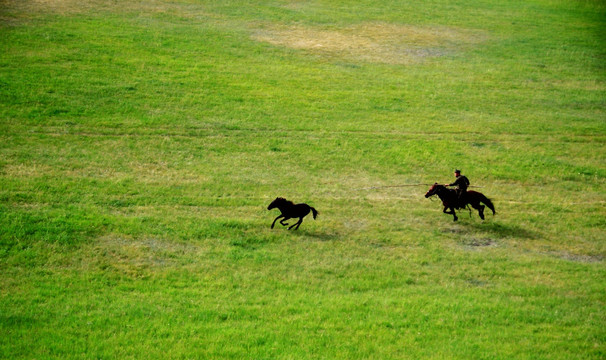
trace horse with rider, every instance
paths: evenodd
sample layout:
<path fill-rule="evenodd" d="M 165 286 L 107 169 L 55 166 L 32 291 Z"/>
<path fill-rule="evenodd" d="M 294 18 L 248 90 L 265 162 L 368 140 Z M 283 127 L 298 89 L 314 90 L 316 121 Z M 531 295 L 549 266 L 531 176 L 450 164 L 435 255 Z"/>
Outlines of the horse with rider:
<path fill-rule="evenodd" d="M 454 173 L 456 179 L 453 183 L 447 184 L 440 184 L 436 183 L 429 189 L 425 195 L 426 199 L 436 194 L 440 198 L 444 207 L 443 212 L 454 216 L 454 221 L 458 220 L 455 209 L 464 209 L 469 205 L 478 211 L 480 218 L 484 221 L 484 210 L 487 206 L 495 215 L 495 209 L 491 200 L 481 193 L 476 191 L 467 191 L 470 185 L 470 181 L 466 176 L 462 175 L 460 170 L 456 169 Z M 452 186 L 456 186 L 456 189 L 447 189 Z"/>

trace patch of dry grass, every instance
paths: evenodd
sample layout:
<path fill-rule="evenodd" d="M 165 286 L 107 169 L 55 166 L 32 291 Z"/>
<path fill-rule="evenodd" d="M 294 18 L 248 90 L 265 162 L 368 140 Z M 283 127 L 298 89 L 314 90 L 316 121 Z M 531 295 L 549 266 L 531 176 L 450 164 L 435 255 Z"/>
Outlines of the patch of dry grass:
<path fill-rule="evenodd" d="M 19 20 L 22 21 L 38 14 L 45 14 L 52 13 L 67 16 L 102 12 L 127 13 L 138 13 L 147 16 L 151 16 L 159 14 L 169 14 L 183 18 L 196 18 L 210 16 L 197 5 L 168 1 L 156 0 L 148 1 L 127 1 L 105 0 L 0 0 L 0 22 L 11 23 L 18 20 L 16 18 L 3 14 L 7 12 L 19 13 Z"/>
<path fill-rule="evenodd" d="M 332 56 L 349 58 L 354 60 L 390 64 L 405 64 L 417 62 L 425 58 L 438 57 L 454 53 L 458 50 L 470 45 L 477 44 L 485 39 L 485 35 L 477 31 L 451 28 L 447 27 L 425 27 L 380 23 L 365 23 L 340 29 L 326 29 L 307 27 L 298 25 L 292 26 L 269 26 L 252 30 L 252 36 L 254 40 L 295 49 Z"/>
<path fill-rule="evenodd" d="M 249 28 L 253 40 L 330 57 L 342 58 L 355 61 L 390 64 L 408 64 L 455 54 L 481 42 L 487 38 L 486 33 L 476 30 L 464 29 L 442 26 L 423 27 L 410 25 L 370 22 L 340 28 L 334 27 L 316 27 L 300 25 L 282 25 L 275 23 L 262 24 L 250 23 L 230 24 L 230 26 Z M 167 14 L 191 20 L 204 18 L 230 22 L 220 15 L 207 11 L 201 5 L 163 1 L 120 2 L 108 0 L 0 0 L 0 21 L 7 25 L 43 14 L 52 13 L 68 16 L 77 14 L 107 12 L 118 13 L 136 13 L 148 16 Z"/>
<path fill-rule="evenodd" d="M 101 2 L 93 0 L 83 0 L 85 1 L 74 0 L 0 0 L 0 7 L 4 10 L 10 10 L 22 13 L 32 14 L 43 13 L 55 13 L 68 15 L 71 14 L 85 13 L 96 7 L 101 5 Z"/>

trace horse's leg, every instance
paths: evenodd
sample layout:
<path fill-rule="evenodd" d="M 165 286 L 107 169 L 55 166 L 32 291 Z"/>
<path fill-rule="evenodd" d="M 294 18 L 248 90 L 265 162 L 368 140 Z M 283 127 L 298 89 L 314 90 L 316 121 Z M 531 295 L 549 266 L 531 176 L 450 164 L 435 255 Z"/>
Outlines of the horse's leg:
<path fill-rule="evenodd" d="M 482 220 L 486 219 L 485 218 L 484 213 L 485 206 L 481 205 L 480 202 L 474 202 L 476 203 L 471 203 L 471 205 L 474 209 L 478 210 L 479 215 Z"/>
<path fill-rule="evenodd" d="M 276 221 L 280 218 L 284 216 L 282 214 L 280 215 L 274 219 L 274 220 L 271 226 L 271 229 L 273 229 Z M 282 219 L 281 222 L 283 221 Z"/>
<path fill-rule="evenodd" d="M 289 230 L 296 226 L 295 230 L 297 230 L 302 222 L 303 221 L 303 217 L 300 217 L 298 222 L 294 224 L 288 228 Z"/>
<path fill-rule="evenodd" d="M 295 230 L 299 230 L 298 229 L 303 220 L 304 216 L 302 217 L 301 217 L 295 229 Z"/>
<path fill-rule="evenodd" d="M 458 219 L 457 215 L 456 217 L 456 211 L 455 213 L 454 207 L 450 207 L 451 210 L 452 211 L 446 211 L 449 207 L 444 207 L 443 211 L 444 213 L 453 215 L 454 218 L 453 221 L 457 221 Z"/>
<path fill-rule="evenodd" d="M 284 226 L 288 226 L 290 224 L 284 222 L 288 220 L 291 218 L 286 218 L 286 217 L 279 222 Z"/>

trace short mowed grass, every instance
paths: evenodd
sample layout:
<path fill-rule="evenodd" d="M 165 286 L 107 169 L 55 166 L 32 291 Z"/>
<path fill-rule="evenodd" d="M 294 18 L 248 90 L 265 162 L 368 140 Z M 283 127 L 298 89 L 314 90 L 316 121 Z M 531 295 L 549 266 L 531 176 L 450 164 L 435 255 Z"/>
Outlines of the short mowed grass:
<path fill-rule="evenodd" d="M 606 357 L 606 71 L 606 8 L 601 1 L 312 1 L 212 1 L 0 0 L 0 359 L 598 359 Z M 453 168 L 460 168 L 496 205 L 497 214 L 481 221 L 476 213 L 461 212 L 455 224 L 437 199 L 424 199 L 429 184 L 451 182 Z M 265 208 L 277 196 L 312 205 L 321 213 L 315 221 L 308 215 L 298 231 L 268 227 L 279 212 Z"/>

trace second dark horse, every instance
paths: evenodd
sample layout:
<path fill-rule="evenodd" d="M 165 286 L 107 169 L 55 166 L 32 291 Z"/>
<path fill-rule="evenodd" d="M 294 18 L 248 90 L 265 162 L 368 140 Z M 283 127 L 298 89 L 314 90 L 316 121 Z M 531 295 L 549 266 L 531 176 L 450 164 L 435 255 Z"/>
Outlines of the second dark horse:
<path fill-rule="evenodd" d="M 290 225 L 284 221 L 294 218 L 299 218 L 298 222 L 292 225 L 288 228 L 289 230 L 294 227 L 296 231 L 302 222 L 304 217 L 310 213 L 310 210 L 313 214 L 313 218 L 316 219 L 318 212 L 312 207 L 308 205 L 303 203 L 299 204 L 294 204 L 293 202 L 280 197 L 278 197 L 268 206 L 268 210 L 275 208 L 279 209 L 281 213 L 278 217 L 276 217 L 271 226 L 273 230 L 275 223 L 278 219 L 283 218 L 280 222 L 284 227 Z"/>
<path fill-rule="evenodd" d="M 434 195 L 438 195 L 444 206 L 443 212 L 447 214 L 452 214 L 454 218 L 453 221 L 457 221 L 458 217 L 456 215 L 455 209 L 464 209 L 469 203 L 473 208 L 478 210 L 480 218 L 484 221 L 484 212 L 485 206 L 480 204 L 482 203 L 492 210 L 494 216 L 495 210 L 493 203 L 486 196 L 479 192 L 473 191 L 467 191 L 464 197 L 464 204 L 458 204 L 458 197 L 455 190 L 449 189 L 442 185 L 436 183 L 426 192 L 425 197 L 428 198 Z M 450 211 L 446 210 L 450 209 Z"/>

